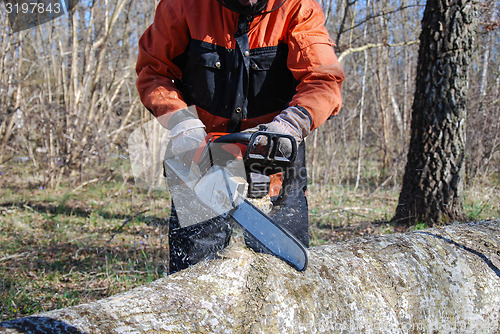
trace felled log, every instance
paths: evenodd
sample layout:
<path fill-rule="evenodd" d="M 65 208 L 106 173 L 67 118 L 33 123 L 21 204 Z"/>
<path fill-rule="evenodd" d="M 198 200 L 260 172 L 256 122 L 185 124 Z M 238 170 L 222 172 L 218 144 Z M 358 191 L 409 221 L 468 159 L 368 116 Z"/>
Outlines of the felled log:
<path fill-rule="evenodd" d="M 500 221 L 452 225 L 418 232 L 363 238 L 309 249 L 310 267 L 302 274 L 272 256 L 254 253 L 239 244 L 232 244 L 218 259 L 210 260 L 155 282 L 103 300 L 0 323 L 0 332 L 11 333 L 247 333 L 421 333 L 498 333 L 500 327 Z"/>

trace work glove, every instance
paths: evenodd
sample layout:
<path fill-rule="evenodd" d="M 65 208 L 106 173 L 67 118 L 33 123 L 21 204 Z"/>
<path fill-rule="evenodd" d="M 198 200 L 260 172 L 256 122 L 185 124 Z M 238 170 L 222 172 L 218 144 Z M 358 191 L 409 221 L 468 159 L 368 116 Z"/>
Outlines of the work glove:
<path fill-rule="evenodd" d="M 190 151 L 195 150 L 199 147 L 206 137 L 205 126 L 199 119 L 188 119 L 177 124 L 170 132 L 168 138 L 170 142 L 171 153 L 174 155 L 180 155 L 186 152 Z"/>
<path fill-rule="evenodd" d="M 272 120 L 271 122 L 259 125 L 256 127 L 248 129 L 242 132 L 252 133 L 258 131 L 262 131 L 291 135 L 295 140 L 298 146 L 311 131 L 311 119 L 307 111 L 304 108 L 292 106 L 285 109 Z M 289 157 L 293 149 L 291 141 L 284 140 L 280 142 L 278 149 L 282 155 L 282 156 Z"/>
<path fill-rule="evenodd" d="M 170 118 L 166 128 L 170 130 L 167 140 L 167 151 L 165 157 L 167 159 L 171 159 L 176 157 L 180 159 L 184 162 L 190 164 L 196 151 L 206 137 L 205 126 L 193 111 L 186 108 L 175 112 Z"/>

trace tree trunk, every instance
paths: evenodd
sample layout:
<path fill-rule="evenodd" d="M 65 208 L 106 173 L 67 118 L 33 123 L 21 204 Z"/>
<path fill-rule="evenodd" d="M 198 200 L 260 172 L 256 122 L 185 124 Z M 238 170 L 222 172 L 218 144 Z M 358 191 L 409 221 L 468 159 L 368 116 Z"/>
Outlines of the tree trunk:
<path fill-rule="evenodd" d="M 399 225 L 406 226 L 413 225 L 419 222 L 426 222 L 432 226 L 451 221 L 464 221 L 462 198 L 464 162 L 466 103 L 468 83 L 468 66 L 472 53 L 476 16 L 477 0 L 428 0 L 422 22 L 415 97 L 412 114 L 410 147 L 398 205 L 394 219 Z"/>
<path fill-rule="evenodd" d="M 207 261 L 152 283 L 100 301 L 0 323 L 0 331 L 7 333 L 269 333 L 336 333 L 340 332 L 395 333 L 445 332 L 450 333 L 492 333 L 500 330 L 500 221 L 449 225 L 440 229 L 359 239 L 310 249 L 310 266 L 304 273 L 298 272 L 272 256 L 253 253 L 234 242 L 218 259 Z"/>

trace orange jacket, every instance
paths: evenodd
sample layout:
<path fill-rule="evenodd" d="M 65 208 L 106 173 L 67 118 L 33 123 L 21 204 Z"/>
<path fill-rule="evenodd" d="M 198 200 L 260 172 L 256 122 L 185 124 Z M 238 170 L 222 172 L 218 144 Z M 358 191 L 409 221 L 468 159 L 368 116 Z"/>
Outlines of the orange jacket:
<path fill-rule="evenodd" d="M 245 17 L 224 7 L 215 0 L 162 0 L 157 7 L 154 22 L 144 33 L 139 42 L 139 51 L 136 69 L 138 75 L 137 86 L 142 102 L 156 117 L 163 116 L 192 104 L 197 105 L 198 115 L 207 128 L 207 132 L 228 132 L 237 131 L 271 121 L 279 112 L 288 106 L 299 106 L 307 110 L 311 119 L 311 130 L 319 127 L 328 117 L 337 113 L 341 106 L 341 85 L 344 75 L 333 49 L 333 44 L 324 25 L 324 16 L 318 3 L 314 0 L 287 0 L 279 9 L 263 15 Z M 268 0 L 267 9 L 275 8 L 283 0 Z"/>

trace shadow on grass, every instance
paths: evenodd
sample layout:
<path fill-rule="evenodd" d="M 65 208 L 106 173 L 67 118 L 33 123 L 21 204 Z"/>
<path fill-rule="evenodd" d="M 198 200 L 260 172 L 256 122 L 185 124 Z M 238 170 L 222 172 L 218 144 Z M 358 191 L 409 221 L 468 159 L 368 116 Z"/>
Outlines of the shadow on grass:
<path fill-rule="evenodd" d="M 148 245 L 138 242 L 131 244 L 112 245 L 104 244 L 95 245 L 83 243 L 57 242 L 46 246 L 39 244 L 35 238 L 23 238 L 22 252 L 10 258 L 2 259 L 4 263 L 0 263 L 0 272 L 14 276 L 23 272 L 28 273 L 39 272 L 46 276 L 62 275 L 70 273 L 85 273 L 108 272 L 112 271 L 146 273 L 150 272 L 163 273 L 164 257 L 167 251 L 167 245 Z"/>
<path fill-rule="evenodd" d="M 127 223 L 133 220 L 139 221 L 151 225 L 164 226 L 168 224 L 168 217 L 170 216 L 165 217 L 147 216 L 143 215 L 144 211 L 138 213 L 134 215 L 126 214 L 112 213 L 99 209 L 92 210 L 74 206 L 44 203 L 28 202 L 22 201 L 24 202 L 8 202 L 0 203 L 0 208 L 10 208 L 15 207 L 22 210 L 28 208 L 39 213 L 44 214 L 72 216 L 83 218 L 90 218 L 93 212 L 95 212 L 104 219 L 110 219 L 123 220 Z"/>
<path fill-rule="evenodd" d="M 76 206 L 61 205 L 53 204 L 40 203 L 24 202 L 6 202 L 4 203 L 0 203 L 0 207 L 8 208 L 11 207 L 16 207 L 20 209 L 24 209 L 29 208 L 40 213 L 49 213 L 54 215 L 59 214 L 70 216 L 75 216 L 85 218 L 89 218 L 93 211 L 89 209 L 84 209 L 80 207 Z M 129 219 L 134 216 L 128 215 L 120 214 L 105 212 L 107 211 L 97 210 L 100 216 L 106 219 Z"/>

